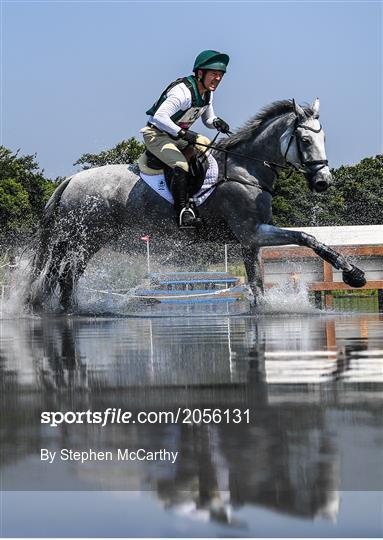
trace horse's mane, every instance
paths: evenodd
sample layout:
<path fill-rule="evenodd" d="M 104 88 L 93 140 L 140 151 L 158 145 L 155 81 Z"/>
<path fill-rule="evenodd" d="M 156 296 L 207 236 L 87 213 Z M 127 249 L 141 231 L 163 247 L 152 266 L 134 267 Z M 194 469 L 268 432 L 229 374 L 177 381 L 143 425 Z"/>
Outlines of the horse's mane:
<path fill-rule="evenodd" d="M 294 107 L 293 100 L 279 100 L 281 101 L 276 101 L 261 109 L 260 112 L 251 118 L 231 136 L 225 139 L 221 139 L 217 145 L 221 148 L 230 148 L 241 142 L 244 142 L 257 135 L 265 126 L 268 122 L 280 116 L 294 112 Z M 304 108 L 305 114 L 309 117 L 314 115 L 314 111 L 307 104 Z"/>

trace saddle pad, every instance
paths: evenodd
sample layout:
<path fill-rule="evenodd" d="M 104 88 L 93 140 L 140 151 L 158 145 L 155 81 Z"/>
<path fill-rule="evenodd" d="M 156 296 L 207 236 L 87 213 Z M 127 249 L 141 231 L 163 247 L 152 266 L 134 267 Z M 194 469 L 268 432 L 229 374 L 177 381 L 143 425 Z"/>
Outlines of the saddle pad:
<path fill-rule="evenodd" d="M 200 190 L 192 197 L 196 206 L 200 206 L 213 192 L 215 188 L 214 184 L 216 183 L 218 176 L 218 166 L 217 162 L 213 156 L 209 155 L 207 159 L 208 159 L 209 166 L 205 178 L 204 182 Z M 140 178 L 161 196 L 170 203 L 174 203 L 173 197 L 167 186 L 163 173 L 156 175 L 147 175 L 140 171 Z"/>

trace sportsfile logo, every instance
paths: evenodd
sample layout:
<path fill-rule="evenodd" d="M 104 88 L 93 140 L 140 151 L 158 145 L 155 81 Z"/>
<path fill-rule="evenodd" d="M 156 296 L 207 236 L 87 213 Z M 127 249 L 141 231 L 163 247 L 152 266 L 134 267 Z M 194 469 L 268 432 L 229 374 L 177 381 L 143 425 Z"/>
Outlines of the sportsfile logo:
<path fill-rule="evenodd" d="M 41 424 L 48 424 L 52 427 L 56 427 L 61 424 L 99 424 L 103 427 L 108 424 L 128 424 L 133 421 L 133 413 L 129 411 L 123 411 L 119 408 L 108 408 L 103 411 L 92 411 L 90 410 L 78 412 L 72 411 L 63 412 L 59 411 L 53 411 L 51 412 L 45 411 L 41 413 Z"/>

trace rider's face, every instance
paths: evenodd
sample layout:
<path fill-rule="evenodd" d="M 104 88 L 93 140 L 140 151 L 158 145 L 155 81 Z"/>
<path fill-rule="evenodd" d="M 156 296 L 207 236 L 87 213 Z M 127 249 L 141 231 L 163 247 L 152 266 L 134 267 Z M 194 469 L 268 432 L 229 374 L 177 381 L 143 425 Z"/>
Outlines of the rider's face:
<path fill-rule="evenodd" d="M 224 72 L 219 70 L 206 70 L 202 76 L 204 76 L 204 86 L 210 91 L 215 91 L 222 79 L 223 78 Z"/>

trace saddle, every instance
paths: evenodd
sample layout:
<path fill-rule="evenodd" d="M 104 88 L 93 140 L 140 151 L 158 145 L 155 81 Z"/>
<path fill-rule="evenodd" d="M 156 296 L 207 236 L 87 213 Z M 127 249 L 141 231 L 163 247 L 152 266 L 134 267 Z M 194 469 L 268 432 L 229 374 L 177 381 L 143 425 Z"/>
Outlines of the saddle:
<path fill-rule="evenodd" d="M 197 152 L 193 147 L 188 147 L 182 151 L 188 162 L 189 166 L 189 171 L 187 175 L 188 193 L 188 197 L 191 197 L 200 191 L 205 179 L 207 171 L 209 167 L 209 163 L 205 153 Z M 146 149 L 145 153 L 146 163 L 150 169 L 159 170 L 163 170 L 166 183 L 170 191 L 171 189 L 172 173 L 172 169 L 155 156 L 148 150 Z"/>

